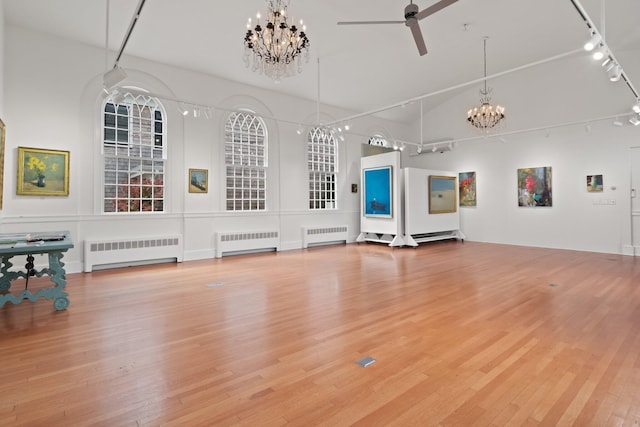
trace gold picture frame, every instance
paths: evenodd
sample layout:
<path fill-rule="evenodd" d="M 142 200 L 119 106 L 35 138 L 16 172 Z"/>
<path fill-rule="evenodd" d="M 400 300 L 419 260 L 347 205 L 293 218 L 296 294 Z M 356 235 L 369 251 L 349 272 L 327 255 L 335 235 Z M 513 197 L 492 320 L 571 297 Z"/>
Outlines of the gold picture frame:
<path fill-rule="evenodd" d="M 195 169 L 189 168 L 189 184 L 188 182 L 189 189 L 189 193 L 208 193 L 208 169 Z"/>
<path fill-rule="evenodd" d="M 6 127 L 3 121 L 0 118 L 0 209 L 2 209 L 3 203 L 3 181 L 4 169 L 5 147 L 5 139 Z"/>
<path fill-rule="evenodd" d="M 44 196 L 69 196 L 69 151 L 43 149 L 24 147 L 18 147 L 18 155 L 17 182 L 16 195 Z"/>
<path fill-rule="evenodd" d="M 457 196 L 456 192 L 457 184 L 457 178 L 450 176 L 429 176 L 429 214 L 455 213 L 457 209 Z"/>

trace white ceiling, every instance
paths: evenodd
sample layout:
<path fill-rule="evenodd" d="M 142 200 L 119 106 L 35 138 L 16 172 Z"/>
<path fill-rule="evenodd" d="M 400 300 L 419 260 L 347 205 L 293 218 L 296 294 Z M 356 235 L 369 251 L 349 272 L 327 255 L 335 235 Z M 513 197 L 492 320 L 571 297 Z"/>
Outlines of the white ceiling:
<path fill-rule="evenodd" d="M 409 29 L 403 25 L 373 25 L 337 26 L 338 21 L 369 20 L 403 20 L 403 11 L 409 0 L 291 0 L 289 15 L 304 19 L 311 44 L 311 58 L 300 75 L 284 79 L 277 83 L 246 68 L 243 62 L 243 42 L 247 19 L 259 12 L 264 16 L 266 7 L 264 0 L 147 0 L 127 46 L 121 65 L 127 69 L 126 55 L 132 55 L 278 91 L 316 101 L 320 85 L 320 99 L 324 103 L 362 112 L 374 110 L 412 98 L 453 87 L 482 77 L 482 39 L 488 35 L 487 56 L 489 75 L 544 59 L 580 48 L 588 36 L 588 29 L 570 0 L 461 0 L 419 22 L 430 53 L 420 57 Z M 119 49 L 138 2 L 132 0 L 4 0 L 6 22 L 101 47 L 105 46 L 107 3 L 109 7 L 109 47 L 115 51 Z M 640 0 L 611 0 L 603 6 L 603 0 L 580 0 L 599 30 L 606 30 L 607 43 L 615 53 L 640 49 Z M 425 110 L 452 94 L 446 93 L 426 99 Z M 415 119 L 408 110 L 404 117 L 401 109 L 396 109 L 396 119 L 408 121 Z M 433 4 L 436 0 L 415 0 L 421 10 Z M 630 79 L 640 85 L 640 75 L 634 75 L 625 69 Z"/>

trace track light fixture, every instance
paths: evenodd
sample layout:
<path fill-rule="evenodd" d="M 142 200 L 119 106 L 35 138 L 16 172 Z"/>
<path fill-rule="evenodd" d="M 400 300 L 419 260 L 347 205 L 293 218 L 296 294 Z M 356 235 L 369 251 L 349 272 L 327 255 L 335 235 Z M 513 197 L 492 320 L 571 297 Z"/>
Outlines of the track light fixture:
<path fill-rule="evenodd" d="M 601 43 L 602 39 L 601 35 L 593 31 L 591 39 L 584 44 L 584 49 L 587 51 L 592 51 L 597 46 Z"/>
<path fill-rule="evenodd" d="M 621 77 L 622 72 L 622 68 L 617 64 L 609 70 L 608 75 L 610 81 L 615 82 L 619 81 Z"/>
<path fill-rule="evenodd" d="M 633 105 L 632 109 L 634 113 L 639 114 L 640 114 L 640 99 L 638 99 L 635 105 Z"/>
<path fill-rule="evenodd" d="M 636 126 L 640 125 L 640 119 L 637 115 L 635 116 L 634 116 L 629 119 L 629 123 L 630 123 L 635 126 Z"/>
<path fill-rule="evenodd" d="M 103 85 L 105 89 L 110 90 L 112 89 L 121 82 L 127 78 L 127 73 L 123 69 L 116 65 L 110 70 L 106 72 L 103 76 Z"/>

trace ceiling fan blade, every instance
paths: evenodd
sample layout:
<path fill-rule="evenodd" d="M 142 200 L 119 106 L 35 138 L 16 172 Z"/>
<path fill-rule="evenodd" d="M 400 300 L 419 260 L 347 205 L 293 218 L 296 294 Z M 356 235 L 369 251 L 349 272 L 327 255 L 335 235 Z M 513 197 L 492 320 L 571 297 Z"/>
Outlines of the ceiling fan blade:
<path fill-rule="evenodd" d="M 403 24 L 406 22 L 404 21 L 344 21 L 340 22 L 337 22 L 337 25 L 350 25 L 369 24 Z"/>
<path fill-rule="evenodd" d="M 427 49 L 420 27 L 418 21 L 414 19 L 407 20 L 407 24 L 410 28 L 417 47 L 419 52 L 421 56 L 427 54 Z"/>
<path fill-rule="evenodd" d="M 417 13 L 416 18 L 419 20 L 423 19 L 450 5 L 456 2 L 458 0 L 442 0 L 425 9 Z"/>

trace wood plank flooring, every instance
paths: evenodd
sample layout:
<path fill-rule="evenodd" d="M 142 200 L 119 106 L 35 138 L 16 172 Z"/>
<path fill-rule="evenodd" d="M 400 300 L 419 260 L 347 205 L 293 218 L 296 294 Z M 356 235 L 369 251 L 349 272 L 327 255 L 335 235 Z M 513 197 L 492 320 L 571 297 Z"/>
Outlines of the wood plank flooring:
<path fill-rule="evenodd" d="M 356 244 L 67 275 L 71 303 L 67 311 L 56 312 L 51 301 L 5 305 L 0 311 L 0 426 L 316 426 L 640 426 L 640 259 L 614 255 L 477 243 L 439 242 L 411 248 L 392 249 L 378 244 Z M 365 369 L 355 363 L 367 355 L 378 361 Z"/>

